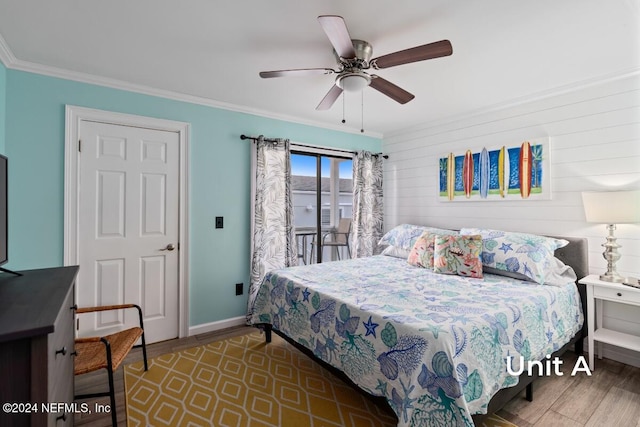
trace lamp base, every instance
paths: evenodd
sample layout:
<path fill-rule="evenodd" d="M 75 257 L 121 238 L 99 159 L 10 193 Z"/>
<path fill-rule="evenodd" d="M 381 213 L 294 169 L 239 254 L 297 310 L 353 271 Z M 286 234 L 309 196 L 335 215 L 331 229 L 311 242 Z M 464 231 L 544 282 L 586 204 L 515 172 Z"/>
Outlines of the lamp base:
<path fill-rule="evenodd" d="M 600 280 L 608 282 L 623 283 L 626 278 L 618 274 L 616 267 L 616 263 L 621 257 L 618 250 L 621 246 L 615 241 L 617 240 L 614 234 L 616 228 L 614 224 L 609 224 L 607 227 L 609 233 L 606 239 L 606 243 L 602 244 L 605 249 L 603 256 L 607 263 L 607 269 L 606 273 L 600 276 Z"/>

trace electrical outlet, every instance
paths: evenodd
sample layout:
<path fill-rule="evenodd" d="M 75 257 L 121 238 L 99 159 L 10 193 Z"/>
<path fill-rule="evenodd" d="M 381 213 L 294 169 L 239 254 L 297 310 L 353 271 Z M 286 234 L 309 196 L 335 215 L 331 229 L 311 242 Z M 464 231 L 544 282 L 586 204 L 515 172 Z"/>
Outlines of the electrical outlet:
<path fill-rule="evenodd" d="M 242 295 L 243 293 L 243 283 L 238 283 L 235 285 L 236 289 L 236 295 Z"/>
<path fill-rule="evenodd" d="M 219 216 L 217 217 L 215 217 L 215 228 L 218 229 L 222 229 L 223 227 L 223 217 Z"/>

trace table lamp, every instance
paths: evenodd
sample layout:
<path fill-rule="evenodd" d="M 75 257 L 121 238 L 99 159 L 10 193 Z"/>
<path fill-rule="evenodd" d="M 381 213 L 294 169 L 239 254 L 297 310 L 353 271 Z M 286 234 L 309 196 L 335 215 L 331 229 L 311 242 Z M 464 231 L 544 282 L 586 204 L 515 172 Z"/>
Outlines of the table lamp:
<path fill-rule="evenodd" d="M 607 261 L 607 269 L 606 273 L 600 276 L 600 280 L 610 282 L 616 282 L 620 283 L 625 282 L 625 278 L 617 273 L 616 267 L 616 263 L 621 257 L 617 249 L 621 247 L 616 241 L 614 233 L 617 224 L 632 223 L 640 223 L 640 190 L 628 191 L 588 192 L 582 192 L 583 203 L 587 222 L 606 224 L 609 233 L 606 239 L 606 243 L 602 244 L 605 249 L 603 256 Z"/>

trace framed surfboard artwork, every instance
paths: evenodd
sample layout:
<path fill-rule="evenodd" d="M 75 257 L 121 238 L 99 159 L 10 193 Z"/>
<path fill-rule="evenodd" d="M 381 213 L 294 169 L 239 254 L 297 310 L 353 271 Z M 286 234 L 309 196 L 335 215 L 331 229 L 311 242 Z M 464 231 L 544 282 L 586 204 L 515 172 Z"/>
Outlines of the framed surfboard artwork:
<path fill-rule="evenodd" d="M 462 201 L 545 200 L 551 198 L 550 177 L 550 145 L 549 138 L 537 138 L 513 143 L 482 146 L 477 149 L 470 148 L 456 152 L 449 152 L 439 157 L 439 201 Z"/>

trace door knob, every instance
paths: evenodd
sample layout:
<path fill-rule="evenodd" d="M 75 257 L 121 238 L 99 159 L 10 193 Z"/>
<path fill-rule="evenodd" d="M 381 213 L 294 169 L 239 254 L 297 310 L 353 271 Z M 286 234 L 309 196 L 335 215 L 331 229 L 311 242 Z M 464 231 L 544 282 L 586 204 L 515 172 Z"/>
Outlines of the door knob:
<path fill-rule="evenodd" d="M 175 249 L 175 245 L 171 243 L 169 244 L 164 248 L 159 250 L 163 251 L 167 250 L 168 251 L 173 251 Z"/>

